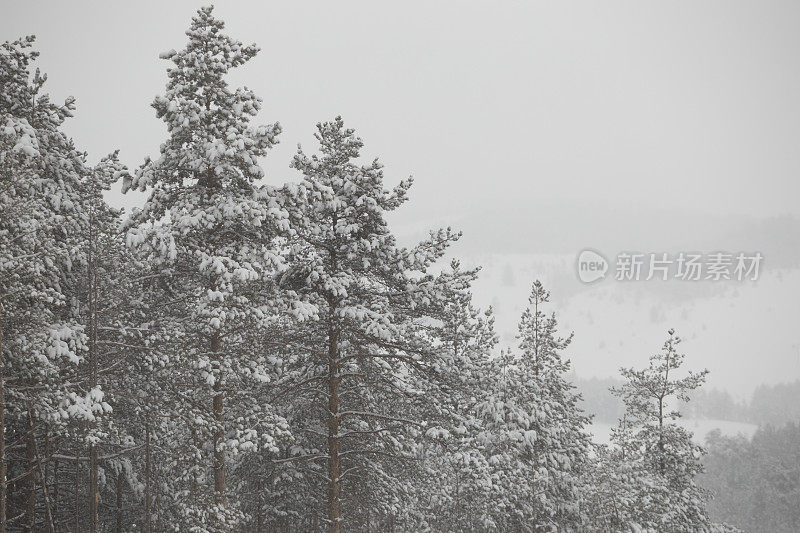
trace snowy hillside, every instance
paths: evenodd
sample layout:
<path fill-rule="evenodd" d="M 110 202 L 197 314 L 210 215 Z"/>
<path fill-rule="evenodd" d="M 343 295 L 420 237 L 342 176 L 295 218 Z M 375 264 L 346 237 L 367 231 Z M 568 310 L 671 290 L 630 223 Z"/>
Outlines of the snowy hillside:
<path fill-rule="evenodd" d="M 578 281 L 575 270 L 576 255 L 489 254 L 466 257 L 464 263 L 483 267 L 474 290 L 478 305 L 493 306 L 502 347 L 516 346 L 517 322 L 524 307 L 531 282 L 538 277 L 549 286 L 564 329 L 575 331 L 575 337 L 568 353 L 579 376 L 617 376 L 619 366 L 637 366 L 659 347 L 658 339 L 672 326 L 684 338 L 683 351 L 690 356 L 692 368 L 709 368 L 709 385 L 735 391 L 745 398 L 758 384 L 782 382 L 800 378 L 800 336 L 795 328 L 800 316 L 800 270 L 772 270 L 767 266 L 757 282 L 621 282 L 608 278 L 591 286 Z"/>

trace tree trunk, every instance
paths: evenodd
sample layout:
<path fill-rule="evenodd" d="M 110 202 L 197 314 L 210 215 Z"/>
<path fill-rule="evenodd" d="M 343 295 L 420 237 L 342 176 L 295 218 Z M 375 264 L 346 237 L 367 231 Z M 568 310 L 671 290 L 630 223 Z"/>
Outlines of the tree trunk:
<path fill-rule="evenodd" d="M 536 521 L 536 474 L 536 461 L 534 458 L 533 467 L 533 471 L 531 477 L 531 481 L 532 499 L 531 503 L 532 509 L 532 524 L 535 532 L 537 528 Z"/>
<path fill-rule="evenodd" d="M 220 363 L 219 368 L 219 372 L 215 379 L 213 387 L 213 407 L 214 419 L 218 426 L 213 436 L 214 454 L 214 494 L 215 502 L 225 504 L 226 477 L 224 448 L 222 446 L 222 441 L 224 437 L 224 423 L 222 378 L 221 374 L 222 370 Z M 221 340 L 218 332 L 211 338 L 211 351 L 218 355 L 221 349 Z"/>
<path fill-rule="evenodd" d="M 90 385 L 93 390 L 97 385 L 98 356 L 97 351 L 97 291 L 96 240 L 94 229 L 94 218 L 92 213 L 90 220 L 88 250 L 88 304 L 89 310 L 88 339 L 90 374 Z M 89 459 L 89 495 L 90 533 L 97 533 L 99 528 L 99 507 L 97 449 L 91 442 L 88 447 Z"/>
<path fill-rule="evenodd" d="M 150 438 L 150 424 L 148 419 L 145 423 L 145 533 L 151 533 L 152 528 L 151 523 L 152 518 L 151 515 L 151 461 Z"/>
<path fill-rule="evenodd" d="M 59 496 L 59 461 L 54 459 L 53 466 L 53 512 L 54 516 L 58 516 Z"/>
<path fill-rule="evenodd" d="M 99 526 L 99 508 L 98 480 L 97 449 L 93 444 L 89 444 L 89 495 L 89 503 L 90 533 L 97 533 Z"/>
<path fill-rule="evenodd" d="M 31 532 L 35 531 L 35 458 L 34 441 L 35 437 L 30 416 L 27 425 L 26 452 L 26 463 L 27 473 L 25 477 L 26 496 L 25 497 L 25 527 Z"/>
<path fill-rule="evenodd" d="M 659 405 L 659 445 L 658 443 L 660 456 L 659 461 L 659 467 L 661 475 L 664 476 L 666 472 L 665 458 L 664 427 L 664 400 L 669 381 L 670 361 L 671 349 L 668 349 L 666 353 L 666 362 L 664 378 L 664 388 L 658 399 Z M 670 336 L 670 343 L 672 339 L 673 330 L 669 330 Z"/>
<path fill-rule="evenodd" d="M 456 524 L 453 525 L 456 527 L 460 527 L 461 523 L 461 512 L 460 489 L 460 478 L 458 469 L 457 468 L 455 473 L 456 479 L 456 492 L 455 496 L 456 516 Z"/>
<path fill-rule="evenodd" d="M 3 343 L 3 307 L 2 300 L 3 296 L 0 287 L 0 533 L 6 533 L 6 518 L 7 474 L 5 447 L 5 417 L 4 402 Z"/>
<path fill-rule="evenodd" d="M 190 488 L 190 493 L 193 505 L 198 505 L 198 494 L 199 492 L 198 487 L 197 476 L 193 474 L 191 477 Z M 199 440 L 197 436 L 197 431 L 194 425 L 191 429 L 191 435 L 194 448 L 197 449 L 199 446 Z"/>
<path fill-rule="evenodd" d="M 117 475 L 116 486 L 116 533 L 122 533 L 122 522 L 123 500 L 122 494 L 123 488 L 123 481 L 124 481 L 122 468 L 121 468 Z"/>
<path fill-rule="evenodd" d="M 663 427 L 663 421 L 664 417 L 663 412 L 663 398 L 659 398 L 659 440 L 658 444 L 659 450 L 659 466 L 660 474 L 664 477 L 666 468 L 665 461 L 665 451 Z"/>
<path fill-rule="evenodd" d="M 261 477 L 259 476 L 257 484 L 257 499 L 256 499 L 258 508 L 257 509 L 257 522 L 256 529 L 257 533 L 263 533 L 264 529 L 263 504 L 263 485 Z"/>
<path fill-rule="evenodd" d="M 46 529 L 48 533 L 54 533 L 54 521 L 48 494 L 49 492 L 46 474 L 38 448 L 34 433 L 33 432 L 33 422 L 32 407 L 29 401 L 28 406 L 29 423 L 31 427 L 32 445 L 34 457 L 41 481 L 41 484 L 46 514 Z"/>
<path fill-rule="evenodd" d="M 328 476 L 329 480 L 328 495 L 328 509 L 329 529 L 330 533 L 341 533 L 342 522 L 341 505 L 341 460 L 339 456 L 339 399 L 338 392 L 339 378 L 338 373 L 339 369 L 338 354 L 338 332 L 334 325 L 335 307 L 330 309 L 328 341 L 328 392 L 329 396 L 328 415 Z"/>
<path fill-rule="evenodd" d="M 75 442 L 75 470 L 74 487 L 75 505 L 74 512 L 75 532 L 80 532 L 80 453 L 79 440 L 76 433 Z"/>

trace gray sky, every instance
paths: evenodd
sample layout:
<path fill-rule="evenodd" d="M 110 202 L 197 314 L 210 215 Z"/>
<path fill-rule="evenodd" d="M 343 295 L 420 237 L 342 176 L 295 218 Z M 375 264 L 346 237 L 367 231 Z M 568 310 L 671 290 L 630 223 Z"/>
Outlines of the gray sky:
<path fill-rule="evenodd" d="M 443 209 L 457 213 L 483 203 L 495 204 L 510 197 L 539 203 L 555 200 L 682 207 L 717 213 L 768 215 L 800 212 L 800 149 L 800 5 L 796 2 L 719 2 L 530 3 L 386 3 L 218 2 L 217 11 L 234 37 L 261 45 L 262 53 L 232 79 L 252 87 L 264 100 L 263 122 L 280 121 L 284 127 L 281 147 L 266 165 L 275 181 L 288 179 L 288 159 L 298 141 L 308 142 L 315 122 L 341 114 L 367 141 L 367 155 L 380 155 L 392 176 L 415 175 L 418 180 L 413 209 Z M 145 155 L 156 152 L 165 130 L 147 105 L 164 87 L 167 62 L 158 60 L 159 51 L 181 47 L 196 2 L 11 2 L 4 3 L 0 26 L 4 39 L 34 32 L 38 36 L 42 68 L 50 74 L 50 89 L 57 97 L 76 95 L 79 108 L 68 129 L 93 158 L 119 146 L 124 161 L 137 166 Z"/>
<path fill-rule="evenodd" d="M 233 37 L 260 45 L 263 51 L 230 79 L 233 84 L 246 84 L 264 99 L 261 121 L 282 123 L 281 145 L 263 163 L 273 184 L 297 178 L 287 167 L 298 141 L 310 148 L 314 124 L 340 114 L 366 141 L 365 156 L 382 158 L 390 183 L 413 173 L 417 181 L 408 206 L 393 218 L 409 234 L 425 226 L 451 223 L 466 231 L 458 252 L 476 259 L 487 254 L 565 253 L 585 247 L 601 247 L 612 256 L 622 249 L 759 249 L 782 266 L 797 265 L 800 205 L 800 2 L 529 2 L 441 3 L 408 1 L 391 3 L 363 2 L 218 2 L 216 11 Z M 3 40 L 36 33 L 49 89 L 56 99 L 77 96 L 78 112 L 65 128 L 93 160 L 118 147 L 126 164 L 136 168 L 147 155 L 155 155 L 167 132 L 148 104 L 163 91 L 168 63 L 157 58 L 160 52 L 185 45 L 185 30 L 198 2 L 69 2 L 5 1 L 0 19 Z M 777 361 L 761 380 L 772 381 L 795 378 Z M 779 305 L 796 324 L 800 309 L 788 293 Z M 797 340 L 789 334 L 774 349 L 790 355 Z M 744 370 L 721 383 L 741 388 L 748 378 Z M 115 190 L 110 199 L 119 206 L 136 203 Z M 710 365 L 722 365 L 732 354 L 708 354 Z M 493 259 L 499 266 L 518 260 L 523 271 L 529 259 Z M 605 372 L 607 368 L 587 362 L 583 373 Z M 747 321 L 745 310 L 730 319 Z M 709 338 L 723 332 L 704 329 Z M 527 288 L 518 290 L 521 303 Z"/>

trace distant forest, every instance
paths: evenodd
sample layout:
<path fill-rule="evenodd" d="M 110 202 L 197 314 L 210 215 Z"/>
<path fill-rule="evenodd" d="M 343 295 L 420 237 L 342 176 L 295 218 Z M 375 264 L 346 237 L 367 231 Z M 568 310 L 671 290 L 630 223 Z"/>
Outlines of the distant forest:
<path fill-rule="evenodd" d="M 726 523 L 746 531 L 771 533 L 800 531 L 800 380 L 788 383 L 757 386 L 748 402 L 736 401 L 728 391 L 716 389 L 695 389 L 690 395 L 691 401 L 682 403 L 680 411 L 687 418 L 723 420 L 755 424 L 760 427 L 750 439 L 743 435 L 725 436 L 717 429 L 706 436 L 705 448 L 707 453 L 703 458 L 704 472 L 698 476 L 698 484 L 713 495 L 708 504 L 708 511 L 712 520 Z M 611 394 L 610 388 L 622 386 L 623 382 L 615 378 L 576 378 L 575 383 L 582 396 L 582 408 L 593 415 L 596 422 L 614 424 L 624 415 L 625 407 L 618 397 Z"/>
<path fill-rule="evenodd" d="M 769 385 L 758 385 L 748 401 L 737 401 L 728 391 L 714 388 L 708 389 L 697 389 L 691 392 L 689 402 L 682 402 L 679 410 L 685 418 L 722 420 L 749 423 L 761 426 L 772 426 L 779 427 L 792 422 L 800 422 L 800 379 L 792 382 Z M 573 381 L 583 397 L 582 408 L 588 413 L 593 415 L 596 422 L 615 423 L 624 412 L 624 403 L 610 392 L 609 388 L 621 386 L 623 382 L 618 378 L 577 378 Z"/>

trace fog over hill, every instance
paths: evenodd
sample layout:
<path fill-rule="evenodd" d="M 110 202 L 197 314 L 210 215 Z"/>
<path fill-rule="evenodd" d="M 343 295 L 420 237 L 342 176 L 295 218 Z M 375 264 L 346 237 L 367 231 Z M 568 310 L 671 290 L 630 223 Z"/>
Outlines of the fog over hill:
<path fill-rule="evenodd" d="M 794 325 L 800 320 L 800 302 L 796 296 L 800 287 L 800 221 L 793 216 L 761 217 L 710 214 L 682 209 L 609 208 L 584 206 L 571 202 L 522 209 L 523 198 L 510 198 L 507 209 L 475 210 L 450 223 L 465 234 L 450 254 L 470 266 L 479 265 L 483 268 L 475 289 L 477 302 L 494 308 L 502 346 L 516 346 L 516 326 L 533 279 L 542 279 L 551 289 L 554 305 L 559 311 L 562 326 L 576 334 L 569 352 L 578 376 L 616 376 L 619 367 L 639 364 L 660 348 L 659 337 L 671 326 L 686 340 L 682 346 L 691 367 L 710 369 L 709 385 L 727 389 L 739 398 L 747 398 L 756 386 L 800 379 L 800 337 Z M 675 279 L 646 281 L 616 281 L 613 268 L 604 280 L 588 285 L 579 281 L 576 269 L 577 253 L 586 248 L 597 250 L 611 261 L 621 252 L 666 253 L 760 252 L 764 257 L 759 277 L 756 281 L 684 281 Z M 405 239 L 410 242 L 422 236 L 422 229 L 448 223 L 441 217 L 432 216 L 403 226 Z"/>

